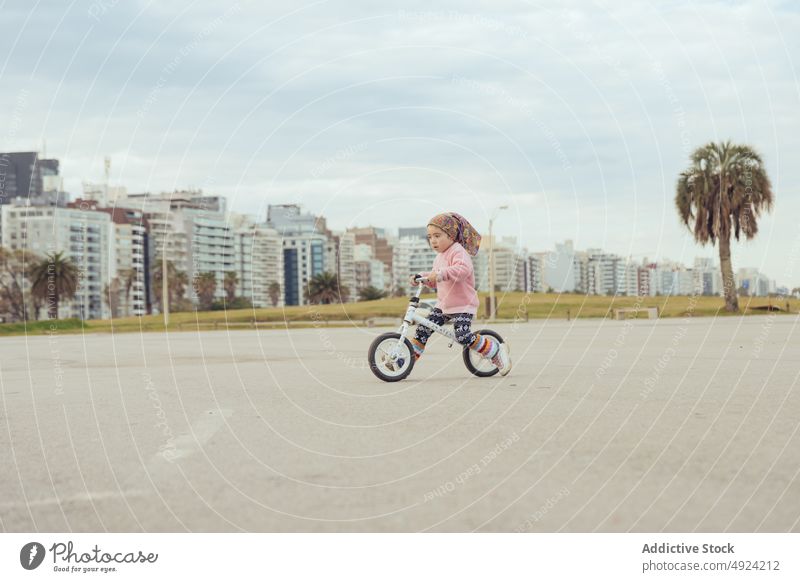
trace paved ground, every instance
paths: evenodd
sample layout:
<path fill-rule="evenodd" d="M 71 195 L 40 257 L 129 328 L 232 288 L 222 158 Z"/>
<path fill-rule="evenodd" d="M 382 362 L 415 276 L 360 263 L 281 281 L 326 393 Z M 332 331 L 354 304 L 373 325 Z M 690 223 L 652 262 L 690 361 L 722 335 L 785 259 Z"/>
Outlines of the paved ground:
<path fill-rule="evenodd" d="M 604 321 L 548 322 L 495 326 L 512 341 L 515 368 L 508 378 L 470 378 L 458 353 L 438 338 L 408 380 L 394 384 L 380 383 L 363 364 L 369 342 L 384 329 L 325 329 L 154 334 L 24 337 L 0 339 L 0 527 L 5 531 L 420 531 L 800 531 L 800 385 L 800 323 L 794 316 L 617 322 Z"/>

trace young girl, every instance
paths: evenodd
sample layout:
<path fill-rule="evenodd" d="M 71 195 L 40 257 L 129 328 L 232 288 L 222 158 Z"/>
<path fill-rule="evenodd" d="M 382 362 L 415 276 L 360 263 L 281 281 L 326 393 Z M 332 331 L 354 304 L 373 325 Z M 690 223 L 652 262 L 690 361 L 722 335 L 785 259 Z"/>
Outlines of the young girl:
<path fill-rule="evenodd" d="M 429 244 L 438 253 L 431 272 L 418 274 L 427 280 L 426 285 L 437 290 L 438 305 L 427 318 L 440 326 L 452 318 L 457 341 L 491 360 L 503 376 L 509 373 L 511 364 L 507 346 L 488 336 L 482 336 L 471 331 L 470 326 L 479 304 L 474 278 L 474 272 L 470 255 L 475 256 L 479 248 L 481 237 L 465 218 L 455 213 L 438 214 L 430 220 L 427 226 Z M 412 342 L 415 360 L 421 356 L 432 331 L 420 325 Z M 418 285 L 414 275 L 409 279 L 413 286 Z"/>

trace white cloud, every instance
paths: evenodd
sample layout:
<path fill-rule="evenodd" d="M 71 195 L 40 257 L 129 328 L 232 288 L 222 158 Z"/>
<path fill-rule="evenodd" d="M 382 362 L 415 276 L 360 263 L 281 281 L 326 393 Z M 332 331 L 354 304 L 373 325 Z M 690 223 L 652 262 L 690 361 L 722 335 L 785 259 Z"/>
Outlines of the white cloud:
<path fill-rule="evenodd" d="M 514 199 L 516 211 L 497 224 L 537 249 L 570 237 L 580 246 L 603 246 L 622 254 L 661 256 L 710 252 L 695 246 L 675 216 L 672 200 L 675 177 L 685 164 L 688 149 L 715 138 L 749 142 L 763 152 L 777 191 L 776 217 L 765 218 L 758 241 L 735 250 L 743 259 L 777 277 L 783 269 L 779 249 L 794 239 L 794 224 L 782 217 L 798 215 L 799 91 L 794 55 L 800 54 L 800 14 L 788 3 L 758 1 L 639 3 L 607 0 L 601 3 L 455 2 L 314 2 L 299 6 L 241 0 L 226 17 L 218 3 L 185 1 L 175 3 L 119 2 L 94 19 L 82 8 L 44 1 L 33 15 L 29 3 L 16 1 L 4 6 L 4 20 L 21 35 L 4 35 L 0 45 L 9 60 L 0 70 L 5 89 L 0 98 L 5 111 L 12 110 L 19 89 L 30 95 L 12 143 L 16 149 L 38 148 L 46 137 L 49 154 L 62 158 L 68 186 L 100 177 L 103 156 L 114 153 L 113 175 L 134 191 L 212 184 L 241 210 L 257 210 L 267 202 L 301 201 L 314 213 L 325 213 L 334 227 L 371 223 L 392 227 L 424 223 L 428 214 L 448 207 L 482 219 L 491 205 Z M 363 143 L 367 147 L 326 166 L 340 152 Z M 0 127 L 0 139 L 8 137 L 8 125 Z M 403 205 L 409 194 L 419 202 Z"/>

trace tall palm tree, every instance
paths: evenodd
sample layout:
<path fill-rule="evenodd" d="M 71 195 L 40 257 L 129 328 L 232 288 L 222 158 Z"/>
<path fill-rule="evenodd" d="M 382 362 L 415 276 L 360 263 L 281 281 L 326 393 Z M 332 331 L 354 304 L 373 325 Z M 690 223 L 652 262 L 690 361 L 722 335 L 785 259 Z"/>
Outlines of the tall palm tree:
<path fill-rule="evenodd" d="M 125 306 L 127 311 L 127 315 L 130 315 L 131 310 L 130 299 L 132 288 L 137 279 L 137 270 L 130 268 L 132 269 L 124 269 L 119 272 L 118 275 L 121 285 L 121 290 L 124 289 Z"/>
<path fill-rule="evenodd" d="M 216 275 L 212 272 L 203 272 L 198 274 L 194 282 L 195 291 L 197 295 L 200 309 L 206 311 L 210 309 L 213 302 L 217 286 Z"/>
<path fill-rule="evenodd" d="M 103 290 L 103 296 L 111 311 L 112 318 L 117 318 L 119 317 L 121 298 L 121 291 L 122 283 L 119 276 L 115 276 L 110 283 L 105 283 Z"/>
<path fill-rule="evenodd" d="M 229 303 L 235 299 L 236 293 L 236 288 L 239 282 L 238 276 L 235 271 L 228 271 L 224 273 L 223 286 L 226 297 L 226 301 Z"/>
<path fill-rule="evenodd" d="M 79 282 L 79 269 L 70 258 L 64 256 L 62 252 L 55 252 L 48 255 L 42 260 L 34 265 L 31 272 L 31 290 L 34 295 L 45 302 L 47 306 L 49 319 L 58 319 L 58 308 L 61 300 L 71 300 L 76 294 Z"/>
<path fill-rule="evenodd" d="M 186 286 L 188 285 L 188 278 L 185 272 L 178 270 L 172 261 L 167 261 L 167 268 L 168 300 L 171 306 L 176 300 L 182 299 L 185 293 Z M 153 292 L 153 298 L 163 313 L 162 298 L 162 265 L 163 261 L 159 260 L 154 265 L 151 277 Z"/>
<path fill-rule="evenodd" d="M 757 219 L 763 211 L 771 211 L 773 202 L 773 192 L 761 158 L 751 147 L 727 143 L 710 143 L 696 150 L 691 157 L 690 166 L 679 175 L 675 201 L 680 218 L 701 245 L 718 242 L 726 310 L 733 313 L 739 310 L 731 260 L 730 243 L 732 233 L 738 242 L 741 233 L 747 240 L 754 238 L 758 231 Z"/>
<path fill-rule="evenodd" d="M 340 287 L 337 275 L 327 272 L 323 272 L 313 277 L 308 283 L 307 295 L 308 299 L 311 303 L 317 303 L 328 304 L 336 301 L 340 301 Z"/>

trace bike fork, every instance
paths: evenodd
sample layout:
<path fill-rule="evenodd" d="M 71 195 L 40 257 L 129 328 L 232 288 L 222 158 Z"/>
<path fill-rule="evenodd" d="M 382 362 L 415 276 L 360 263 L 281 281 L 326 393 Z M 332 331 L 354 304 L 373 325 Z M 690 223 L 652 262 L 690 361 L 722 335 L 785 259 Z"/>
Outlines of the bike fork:
<path fill-rule="evenodd" d="M 394 350 L 392 354 L 393 358 L 396 359 L 400 356 L 401 351 L 401 347 L 403 344 L 405 339 L 405 335 L 407 331 L 409 326 L 408 322 L 404 321 L 400 328 L 398 332 L 400 336 Z"/>

